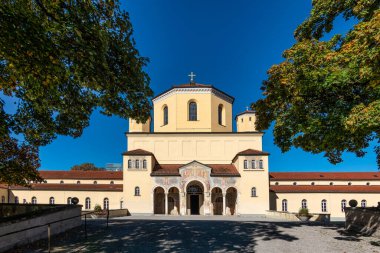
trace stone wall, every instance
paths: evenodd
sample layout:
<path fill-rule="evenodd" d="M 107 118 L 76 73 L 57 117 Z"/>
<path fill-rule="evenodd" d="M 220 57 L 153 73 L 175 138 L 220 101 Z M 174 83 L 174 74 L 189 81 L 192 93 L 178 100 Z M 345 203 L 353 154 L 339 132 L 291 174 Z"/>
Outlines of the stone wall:
<path fill-rule="evenodd" d="M 356 207 L 354 208 L 350 207 L 345 209 L 346 223 L 346 229 L 353 231 L 358 232 L 364 235 L 371 235 L 380 238 L 380 208 L 366 208 Z"/>
<path fill-rule="evenodd" d="M 283 220 L 292 221 L 299 221 L 301 220 L 297 217 L 298 213 L 292 212 L 285 212 L 281 211 L 267 210 L 266 212 L 266 216 L 269 218 L 279 219 Z M 330 222 L 330 214 L 324 213 L 310 213 L 311 217 L 312 216 L 309 221 L 313 221 L 326 223 Z"/>
<path fill-rule="evenodd" d="M 48 232 L 48 225 L 31 229 L 28 229 L 33 227 L 43 225 L 54 222 L 51 226 L 51 235 L 58 234 L 70 229 L 81 225 L 81 217 L 80 217 L 82 205 L 68 205 L 54 206 L 50 209 L 41 208 L 45 210 L 41 212 L 24 213 L 21 217 L 20 214 L 27 208 L 23 205 L 18 205 L 22 211 L 13 210 L 17 214 L 12 220 L 12 217 L 7 217 L 5 221 L 0 222 L 0 252 L 8 250 L 16 246 L 30 243 L 40 239 L 47 238 Z M 2 205 L 2 210 L 10 209 L 4 206 L 9 204 Z M 27 230 L 11 234 L 8 233 L 23 230 L 27 229 Z M 17 205 L 12 205 L 12 209 L 17 209 Z M 69 219 L 64 221 L 60 221 L 58 220 Z M 48 205 L 41 205 L 45 207 Z M 34 205 L 35 207 L 39 205 Z"/>

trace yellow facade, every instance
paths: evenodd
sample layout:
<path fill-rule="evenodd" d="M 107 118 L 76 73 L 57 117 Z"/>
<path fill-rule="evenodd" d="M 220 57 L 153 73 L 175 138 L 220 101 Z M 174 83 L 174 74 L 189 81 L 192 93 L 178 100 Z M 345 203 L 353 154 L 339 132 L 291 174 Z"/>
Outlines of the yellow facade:
<path fill-rule="evenodd" d="M 154 132 L 232 132 L 232 108 L 233 98 L 222 93 L 211 86 L 202 85 L 187 85 L 182 88 L 174 88 L 160 95 L 153 99 L 154 111 Z M 190 115 L 189 106 L 192 102 L 196 104 L 197 110 L 197 115 L 196 120 L 189 120 Z M 166 107 L 168 111 L 168 123 L 164 122 L 164 111 Z M 221 121 L 218 120 L 218 111 L 221 107 L 222 114 Z"/>
<path fill-rule="evenodd" d="M 256 125 L 255 127 L 256 118 L 255 113 L 252 111 L 246 111 L 236 116 L 236 120 L 237 132 L 249 132 L 256 131 Z"/>

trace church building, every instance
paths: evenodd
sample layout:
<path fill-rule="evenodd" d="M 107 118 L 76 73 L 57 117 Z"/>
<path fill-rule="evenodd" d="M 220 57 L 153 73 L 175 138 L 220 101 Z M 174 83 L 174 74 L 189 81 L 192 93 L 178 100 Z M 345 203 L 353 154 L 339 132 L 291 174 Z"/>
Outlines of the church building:
<path fill-rule="evenodd" d="M 237 125 L 237 132 L 232 131 L 232 106 L 234 98 L 220 90 L 210 85 L 190 83 L 191 84 L 177 85 L 153 98 L 154 116 L 154 122 L 152 132 L 150 126 L 150 119 L 144 125 L 131 120 L 128 134 L 127 132 L 128 151 L 123 154 L 124 192 L 127 204 L 131 213 L 179 214 L 183 215 L 198 214 L 204 215 L 223 214 L 264 214 L 269 205 L 268 153 L 262 150 L 262 139 L 263 133 L 255 130 L 255 115 L 253 111 L 246 111 L 236 115 Z"/>
<path fill-rule="evenodd" d="M 264 151 L 262 145 L 263 133 L 255 129 L 255 112 L 248 110 L 241 112 L 234 117 L 232 110 L 234 98 L 211 85 L 197 84 L 192 81 L 188 84 L 176 85 L 153 98 L 153 122 L 149 119 L 144 124 L 129 119 L 129 130 L 126 134 L 127 142 L 127 150 L 122 154 L 123 162 L 123 171 L 40 171 L 45 183 L 32 184 L 31 188 L 0 185 L 1 202 L 13 203 L 70 204 L 73 197 L 77 197 L 84 210 L 92 210 L 97 203 L 104 209 L 116 209 L 127 208 L 131 214 L 165 215 L 267 215 L 269 210 L 280 212 L 297 212 L 302 207 L 313 213 L 329 214 L 334 218 L 344 218 L 344 208 L 351 199 L 356 199 L 361 207 L 376 206 L 380 198 L 380 172 L 293 172 L 269 173 L 269 153 Z M 236 131 L 233 130 L 233 120 L 236 120 Z"/>

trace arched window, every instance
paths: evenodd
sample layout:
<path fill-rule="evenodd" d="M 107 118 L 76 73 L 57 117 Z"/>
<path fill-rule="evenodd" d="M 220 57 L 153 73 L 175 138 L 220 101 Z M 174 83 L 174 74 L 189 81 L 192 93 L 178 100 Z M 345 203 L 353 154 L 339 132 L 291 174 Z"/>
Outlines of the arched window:
<path fill-rule="evenodd" d="M 253 160 L 251 162 L 252 169 L 256 169 L 256 162 L 257 161 Z"/>
<path fill-rule="evenodd" d="M 137 160 L 136 159 L 135 164 L 136 169 L 138 169 L 140 166 L 140 162 L 141 161 Z"/>
<path fill-rule="evenodd" d="M 143 168 L 146 169 L 147 167 L 147 162 L 144 158 L 143 163 Z"/>
<path fill-rule="evenodd" d="M 197 104 L 194 102 L 190 102 L 189 105 L 189 121 L 197 121 Z"/>
<path fill-rule="evenodd" d="M 344 210 L 346 207 L 346 203 L 347 203 L 345 199 L 344 198 L 341 202 L 341 211 L 344 212 Z"/>
<path fill-rule="evenodd" d="M 166 105 L 163 109 L 163 125 L 167 125 L 168 123 L 168 108 Z"/>
<path fill-rule="evenodd" d="M 72 204 L 71 199 L 73 198 L 69 197 L 67 199 L 67 204 Z"/>
<path fill-rule="evenodd" d="M 80 181 L 77 181 L 77 184 L 80 184 Z"/>
<path fill-rule="evenodd" d="M 114 184 L 114 181 L 110 181 L 110 184 Z"/>
<path fill-rule="evenodd" d="M 324 198 L 321 202 L 321 211 L 323 212 L 327 212 L 327 202 Z"/>
<path fill-rule="evenodd" d="M 244 169 L 248 169 L 248 161 L 246 160 L 244 160 Z"/>
<path fill-rule="evenodd" d="M 60 184 L 64 184 L 64 181 L 62 180 L 61 179 Z"/>
<path fill-rule="evenodd" d="M 91 201 L 89 197 L 88 196 L 85 200 L 85 209 L 91 209 Z"/>
<path fill-rule="evenodd" d="M 218 107 L 218 123 L 219 125 L 223 125 L 223 105 L 220 104 Z"/>
<path fill-rule="evenodd" d="M 16 195 L 15 200 L 15 204 L 19 204 L 19 199 Z"/>
<path fill-rule="evenodd" d="M 137 185 L 135 188 L 135 196 L 140 196 L 140 189 Z"/>
<path fill-rule="evenodd" d="M 36 197 L 32 197 L 31 203 L 33 204 L 37 204 L 37 198 Z"/>
<path fill-rule="evenodd" d="M 132 168 L 132 162 L 130 158 L 128 161 L 128 168 Z"/>
<path fill-rule="evenodd" d="M 103 208 L 104 210 L 108 210 L 109 208 L 109 199 L 108 198 L 104 198 L 103 204 Z"/>
<path fill-rule="evenodd" d="M 50 197 L 49 202 L 50 205 L 54 205 L 55 204 L 55 200 L 54 197 Z"/>
<path fill-rule="evenodd" d="M 94 181 L 93 184 L 97 184 L 97 181 Z"/>
<path fill-rule="evenodd" d="M 366 200 L 363 199 L 361 202 L 361 207 L 364 208 L 368 205 L 367 204 Z"/>
<path fill-rule="evenodd" d="M 286 199 L 283 199 L 282 202 L 282 210 L 283 212 L 287 212 L 288 211 L 287 206 L 288 204 Z"/>
<path fill-rule="evenodd" d="M 5 203 L 5 196 L 2 196 L 1 198 L 1 202 L 4 203 Z"/>
<path fill-rule="evenodd" d="M 259 168 L 262 169 L 263 169 L 263 160 L 259 160 Z"/>
<path fill-rule="evenodd" d="M 301 208 L 307 208 L 307 200 L 305 199 L 304 198 L 301 202 Z"/>
<path fill-rule="evenodd" d="M 251 197 L 256 197 L 257 196 L 256 193 L 257 195 L 256 191 L 256 187 L 252 187 L 251 190 Z"/>

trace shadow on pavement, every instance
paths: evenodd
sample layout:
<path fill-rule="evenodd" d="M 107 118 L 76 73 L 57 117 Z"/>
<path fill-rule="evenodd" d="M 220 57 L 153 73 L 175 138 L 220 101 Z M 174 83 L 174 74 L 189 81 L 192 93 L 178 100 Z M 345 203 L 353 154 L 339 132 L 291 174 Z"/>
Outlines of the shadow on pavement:
<path fill-rule="evenodd" d="M 53 252 L 174 252 L 205 252 L 214 251 L 229 252 L 233 251 L 238 252 L 251 252 L 255 250 L 258 240 L 268 241 L 273 240 L 294 241 L 300 239 L 292 235 L 283 232 L 281 228 L 294 228 L 304 226 L 312 226 L 321 227 L 324 229 L 342 229 L 342 224 L 331 224 L 327 226 L 317 223 L 283 222 L 241 221 L 206 221 L 202 220 L 192 221 L 183 220 L 178 221 L 164 220 L 144 220 L 116 219 L 111 221 L 107 229 L 104 220 L 89 220 L 87 226 L 88 236 L 87 241 L 84 237 L 84 226 L 72 230 L 64 234 L 58 235 L 52 240 Z M 47 247 L 45 239 L 27 248 L 21 248 L 14 252 L 45 252 Z M 334 238 L 337 240 L 351 240 L 350 235 L 346 237 L 343 233 L 341 238 Z"/>

